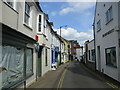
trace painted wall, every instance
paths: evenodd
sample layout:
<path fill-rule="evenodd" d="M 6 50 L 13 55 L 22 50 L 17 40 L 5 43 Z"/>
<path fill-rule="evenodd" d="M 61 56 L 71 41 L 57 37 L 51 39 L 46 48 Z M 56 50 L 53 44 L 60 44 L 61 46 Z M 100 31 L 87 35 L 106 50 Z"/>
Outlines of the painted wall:
<path fill-rule="evenodd" d="M 97 59 L 96 66 L 97 64 L 97 70 L 99 70 L 109 76 L 117 80 L 118 80 L 118 67 L 119 69 L 118 64 L 118 53 L 117 53 L 116 53 L 117 63 L 117 68 L 111 67 L 107 65 L 106 66 L 106 61 L 105 50 L 106 48 L 115 47 L 116 47 L 116 52 L 119 52 L 117 51 L 119 50 L 118 47 L 118 32 L 115 31 L 118 29 L 118 3 L 114 2 L 115 3 L 111 2 L 101 2 L 97 3 L 95 18 L 95 35 L 96 39 L 95 37 L 96 41 L 96 56 L 97 57 L 99 56 L 98 53 L 98 49 L 97 47 L 100 46 L 100 57 L 100 61 L 99 58 L 95 58 Z M 113 20 L 107 24 L 106 23 L 106 13 L 105 15 L 106 11 L 112 6 L 113 18 Z M 101 21 L 101 29 L 98 33 L 97 28 L 97 23 L 100 19 Z M 115 30 L 111 33 L 112 34 L 107 35 L 104 37 L 102 36 L 106 33 L 111 30 L 113 29 Z M 104 6 L 105 3 L 105 8 Z"/>
<path fill-rule="evenodd" d="M 25 4 L 24 0 L 23 2 L 15 2 L 15 6 L 13 8 L 8 5 L 7 3 L 0 1 L 0 7 L 2 3 L 2 23 L 14 29 L 14 30 L 18 30 L 17 31 L 22 33 L 26 35 L 31 38 L 35 39 L 36 31 L 37 27 L 36 29 L 37 22 L 35 21 L 37 21 L 37 17 L 38 11 L 35 6 L 35 4 L 33 4 L 33 6 L 31 8 L 31 17 L 30 24 L 31 22 L 31 27 L 30 27 L 24 23 L 24 16 Z M 31 75 L 31 77 L 27 79 L 27 86 L 28 86 L 35 81 L 36 71 L 36 53 L 34 44 L 29 44 L 26 46 L 33 49 L 33 73 L 34 73 L 32 77 Z M 34 0 L 32 0 L 30 1 L 34 3 Z M 1 23 L 1 18 L 0 21 Z"/>
<path fill-rule="evenodd" d="M 95 62 L 93 61 L 92 60 L 92 56 L 91 52 L 92 54 L 91 50 L 95 49 L 94 48 L 94 40 L 93 40 L 89 42 L 88 45 L 88 51 L 90 50 L 90 61 L 89 59 L 89 51 L 88 53 L 88 61 Z"/>

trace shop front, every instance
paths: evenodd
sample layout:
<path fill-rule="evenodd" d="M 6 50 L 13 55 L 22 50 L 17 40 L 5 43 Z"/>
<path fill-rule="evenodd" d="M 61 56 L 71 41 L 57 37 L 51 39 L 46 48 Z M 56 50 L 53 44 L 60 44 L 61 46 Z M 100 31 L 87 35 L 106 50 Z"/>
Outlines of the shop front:
<path fill-rule="evenodd" d="M 0 61 L 0 70 L 1 68 L 0 74 L 2 77 L 2 86 L 0 87 L 5 88 L 12 88 L 16 87 L 21 84 L 24 83 L 25 86 L 27 78 L 31 77 L 34 73 L 33 72 L 33 54 L 34 48 L 32 47 L 27 47 L 28 44 L 30 44 L 34 46 L 34 45 L 36 42 L 34 39 L 30 38 L 27 36 L 17 31 L 10 28 L 5 25 L 2 25 L 2 45 L 0 45 L 0 46 L 2 49 L 2 59 Z"/>

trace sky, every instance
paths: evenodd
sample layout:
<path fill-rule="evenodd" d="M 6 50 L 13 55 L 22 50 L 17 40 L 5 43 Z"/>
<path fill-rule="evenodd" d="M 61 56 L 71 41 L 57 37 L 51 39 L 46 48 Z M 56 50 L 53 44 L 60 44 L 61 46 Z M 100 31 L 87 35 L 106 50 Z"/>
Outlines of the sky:
<path fill-rule="evenodd" d="M 54 23 L 54 25 L 53 29 L 58 32 L 59 35 L 60 30 L 60 26 L 68 25 L 66 26 L 68 27 L 64 27 L 61 29 L 62 33 L 61 36 L 68 40 L 76 40 L 81 44 L 79 45 L 83 45 L 86 40 L 92 40 L 93 38 L 93 33 L 92 26 L 94 18 L 95 4 L 95 2 L 40 2 L 40 5 L 43 11 L 44 12 L 49 15 L 49 21 Z"/>

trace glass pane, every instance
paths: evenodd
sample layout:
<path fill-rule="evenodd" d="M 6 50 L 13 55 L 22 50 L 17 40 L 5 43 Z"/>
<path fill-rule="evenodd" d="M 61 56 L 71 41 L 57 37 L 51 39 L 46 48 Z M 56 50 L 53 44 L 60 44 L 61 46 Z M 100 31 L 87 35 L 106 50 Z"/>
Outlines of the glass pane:
<path fill-rule="evenodd" d="M 26 76 L 32 75 L 33 71 L 33 56 L 32 49 L 27 49 L 27 55 L 26 68 Z"/>
<path fill-rule="evenodd" d="M 39 15 L 39 23 L 41 23 L 41 15 Z"/>
<path fill-rule="evenodd" d="M 25 15 L 25 23 L 28 24 L 29 24 L 29 17 L 26 13 Z"/>
<path fill-rule="evenodd" d="M 2 50 L 3 52 L 2 56 L 2 60 L 0 64 L 0 68 L 1 67 L 5 69 L 1 72 L 0 73 L 1 75 L 2 73 L 2 83 L 3 87 L 10 86 L 13 84 L 14 84 L 20 80 L 23 80 L 23 67 L 24 63 L 23 65 L 24 57 L 24 49 L 20 48 L 18 48 L 10 46 L 3 46 Z"/>
<path fill-rule="evenodd" d="M 109 11 L 110 19 L 111 21 L 112 17 L 112 6 Z"/>
<path fill-rule="evenodd" d="M 109 64 L 114 66 L 118 65 L 116 63 L 116 48 L 109 48 L 111 49 L 106 49 L 106 64 Z"/>
<path fill-rule="evenodd" d="M 38 28 L 40 33 L 41 31 L 41 24 L 39 22 L 39 27 Z"/>

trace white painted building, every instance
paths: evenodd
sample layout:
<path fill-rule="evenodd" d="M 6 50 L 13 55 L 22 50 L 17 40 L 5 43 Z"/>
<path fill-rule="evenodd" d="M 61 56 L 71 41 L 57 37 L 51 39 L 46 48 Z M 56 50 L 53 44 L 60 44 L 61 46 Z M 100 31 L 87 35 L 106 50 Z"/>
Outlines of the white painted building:
<path fill-rule="evenodd" d="M 80 61 L 81 57 L 80 59 L 80 50 L 81 52 L 80 48 L 76 48 L 76 56 L 79 61 Z"/>
<path fill-rule="evenodd" d="M 97 2 L 96 4 L 95 17 L 94 21 L 95 37 L 96 54 L 96 69 L 101 72 L 102 72 L 112 78 L 120 82 L 120 17 L 119 19 L 120 13 L 120 2 Z"/>
<path fill-rule="evenodd" d="M 40 48 L 38 56 L 38 75 L 39 77 L 44 75 L 44 74 L 50 70 L 51 70 L 51 39 L 50 41 L 51 37 L 50 34 L 51 36 L 51 27 L 48 21 L 49 17 L 48 19 L 48 15 L 41 11 L 38 15 L 37 18 L 38 18 L 37 21 L 38 19 L 37 23 L 38 21 L 37 28 L 38 42 L 40 46 Z"/>
<path fill-rule="evenodd" d="M 94 44 L 94 40 L 91 40 L 88 44 L 88 49 L 87 56 L 88 54 L 87 60 L 90 62 L 95 62 L 95 53 Z"/>
<path fill-rule="evenodd" d="M 3 88 L 13 88 L 20 85 L 26 87 L 30 85 L 31 83 L 35 82 L 36 78 L 36 63 L 37 53 L 35 50 L 35 46 L 36 42 L 35 38 L 37 29 L 37 16 L 40 11 L 38 4 L 39 3 L 34 2 L 34 0 L 30 0 L 30 2 L 25 2 L 25 0 L 24 0 L 21 2 L 15 2 L 15 0 L 14 0 L 11 2 L 7 0 L 0 0 L 0 7 L 1 5 L 0 13 L 2 13 L 2 20 L 0 17 L 0 23 L 2 26 L 2 45 L 0 45 L 1 48 L 2 46 L 2 59 L 0 59 L 0 67 L 2 70 L 1 72 L 0 70 L 0 74 L 2 74 L 2 79 L 2 85 L 0 85 Z"/>

